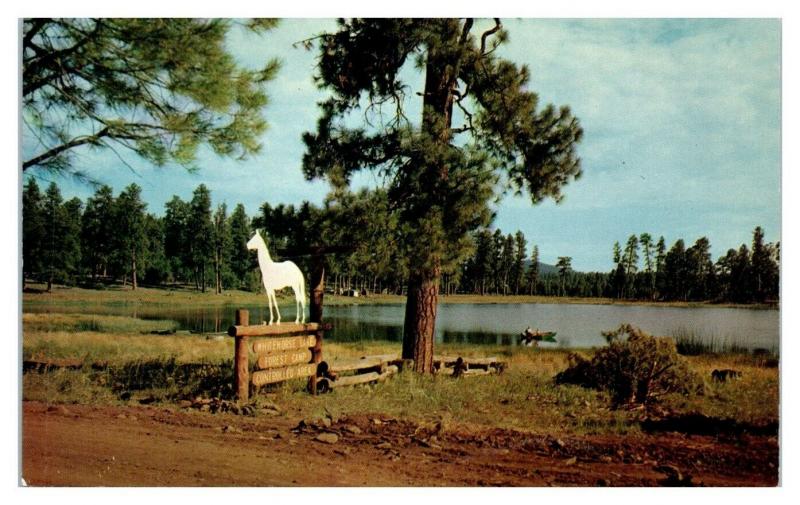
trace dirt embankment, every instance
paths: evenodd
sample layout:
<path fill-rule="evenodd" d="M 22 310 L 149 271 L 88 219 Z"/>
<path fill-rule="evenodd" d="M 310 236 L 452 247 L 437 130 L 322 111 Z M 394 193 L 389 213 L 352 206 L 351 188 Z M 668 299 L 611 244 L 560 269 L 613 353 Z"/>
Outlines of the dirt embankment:
<path fill-rule="evenodd" d="M 326 419 L 312 426 L 286 416 L 247 417 L 148 407 L 49 406 L 38 402 L 23 402 L 23 476 L 28 485 L 105 486 L 529 486 L 651 486 L 662 485 L 775 486 L 778 481 L 778 438 L 773 434 L 690 435 L 666 432 L 628 436 L 557 437 L 496 429 L 467 430 L 438 425 L 423 425 L 378 415 Z"/>

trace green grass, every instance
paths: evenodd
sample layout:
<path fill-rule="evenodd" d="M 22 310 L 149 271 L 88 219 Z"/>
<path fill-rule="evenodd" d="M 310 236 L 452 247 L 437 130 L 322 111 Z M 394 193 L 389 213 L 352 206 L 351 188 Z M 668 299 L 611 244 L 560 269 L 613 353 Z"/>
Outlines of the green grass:
<path fill-rule="evenodd" d="M 35 305 L 74 305 L 80 307 L 90 305 L 126 305 L 133 304 L 168 305 L 174 308 L 184 306 L 198 307 L 228 305 L 251 305 L 265 303 L 266 298 L 263 294 L 230 289 L 219 295 L 208 289 L 205 293 L 184 287 L 176 288 L 140 288 L 133 292 L 130 287 L 110 286 L 103 290 L 56 286 L 51 293 L 41 292 L 26 292 L 22 294 L 23 307 Z M 679 307 L 735 307 L 769 309 L 776 309 L 777 305 L 739 304 L 712 304 L 705 302 L 655 302 L 643 300 L 623 300 L 607 298 L 554 297 L 519 295 L 488 295 L 460 294 L 439 297 L 440 303 L 470 303 L 503 304 L 531 303 L 552 304 L 636 305 L 645 305 Z M 405 303 L 405 297 L 397 295 L 371 295 L 367 297 L 350 297 L 325 294 L 325 305 L 354 305 L 399 304 Z M 44 285 L 31 284 L 32 291 L 43 291 Z M 288 303 L 292 298 L 286 294 L 279 295 L 279 299 Z"/>
<path fill-rule="evenodd" d="M 523 370 L 512 370 L 502 375 L 457 379 L 446 377 L 424 376 L 408 371 L 389 381 L 371 386 L 335 390 L 330 394 L 304 401 L 312 417 L 328 412 L 339 415 L 358 413 L 383 413 L 390 416 L 421 421 L 446 421 L 462 425 L 519 429 L 537 432 L 579 433 L 618 432 L 636 428 L 624 411 L 610 411 L 605 395 L 577 387 L 555 387 L 548 376 Z M 298 400 L 294 396 L 282 398 L 285 403 L 295 404 Z"/>

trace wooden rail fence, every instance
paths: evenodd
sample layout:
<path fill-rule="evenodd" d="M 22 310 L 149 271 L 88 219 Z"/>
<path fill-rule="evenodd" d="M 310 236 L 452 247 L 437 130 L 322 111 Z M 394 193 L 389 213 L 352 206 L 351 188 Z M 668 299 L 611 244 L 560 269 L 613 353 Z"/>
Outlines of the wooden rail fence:
<path fill-rule="evenodd" d="M 383 381 L 398 373 L 405 366 L 410 366 L 410 360 L 402 360 L 398 354 L 366 356 L 356 359 L 335 359 L 330 362 L 321 362 L 318 369 L 319 385 L 322 391 L 344 387 Z M 434 356 L 435 373 L 442 375 L 452 375 L 458 377 L 468 377 L 502 373 L 507 366 L 507 362 L 499 360 L 495 357 L 476 358 L 453 356 Z"/>

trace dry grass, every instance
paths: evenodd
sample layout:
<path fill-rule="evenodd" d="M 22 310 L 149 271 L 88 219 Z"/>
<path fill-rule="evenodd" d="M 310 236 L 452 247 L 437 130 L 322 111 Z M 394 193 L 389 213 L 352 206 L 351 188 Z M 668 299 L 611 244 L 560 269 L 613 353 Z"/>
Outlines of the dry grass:
<path fill-rule="evenodd" d="M 23 328 L 28 332 L 41 332 L 64 331 L 72 332 L 81 331 L 89 331 L 109 333 L 134 334 L 149 333 L 153 331 L 174 331 L 178 326 L 177 322 L 169 320 L 144 320 L 135 318 L 109 315 L 48 313 L 27 313 L 22 316 Z"/>
<path fill-rule="evenodd" d="M 608 394 L 575 386 L 553 384 L 553 377 L 567 366 L 568 351 L 495 348 L 487 347 L 476 348 L 439 345 L 436 352 L 451 355 L 505 356 L 510 366 L 503 375 L 455 379 L 448 377 L 424 377 L 408 372 L 382 384 L 343 389 L 315 398 L 298 393 L 299 385 L 285 385 L 276 389 L 276 401 L 287 406 L 292 411 L 313 417 L 326 414 L 379 413 L 422 421 L 447 420 L 461 424 L 520 429 L 549 434 L 626 433 L 639 431 L 638 420 L 643 413 L 638 410 L 613 409 Z M 706 393 L 702 395 L 668 395 L 662 404 L 678 413 L 698 413 L 717 418 L 760 424 L 777 421 L 779 400 L 777 369 L 754 366 L 752 359 L 735 355 L 694 357 L 690 359 L 691 366 L 706 379 Z M 366 354 L 379 354 L 396 350 L 396 345 L 372 343 L 359 351 L 347 345 L 326 345 L 326 357 L 354 357 Z M 721 384 L 710 382 L 711 371 L 716 368 L 735 368 L 744 372 L 741 380 Z"/>
<path fill-rule="evenodd" d="M 96 362 L 121 363 L 133 361 L 172 357 L 183 363 L 216 361 L 231 358 L 233 350 L 233 339 L 211 339 L 198 335 L 151 335 L 148 331 L 172 328 L 175 324 L 171 321 L 146 321 L 128 317 L 73 314 L 23 314 L 23 359 L 72 358 L 84 359 L 88 363 Z"/>
<path fill-rule="evenodd" d="M 230 304 L 250 304 L 263 303 L 266 298 L 264 294 L 233 290 L 218 295 L 209 290 L 204 293 L 198 291 L 181 288 L 174 289 L 164 288 L 147 288 L 141 287 L 134 291 L 130 287 L 112 286 L 105 289 L 89 289 L 66 287 L 54 287 L 51 293 L 43 292 L 26 292 L 22 295 L 23 307 L 29 304 L 62 305 L 76 304 L 81 305 L 127 305 L 137 304 L 210 306 Z M 32 290 L 37 290 L 37 285 L 31 285 Z"/>
<path fill-rule="evenodd" d="M 705 355 L 688 357 L 691 367 L 705 379 L 705 394 L 701 396 L 695 395 L 686 397 L 674 395 L 666 400 L 667 405 L 682 411 L 696 411 L 712 417 L 735 419 L 742 422 L 761 423 L 778 419 L 780 395 L 778 368 L 758 366 L 758 360 L 749 355 L 737 354 L 726 354 L 722 355 Z M 711 381 L 711 372 L 715 369 L 727 369 L 742 371 L 742 378 L 725 382 Z"/>
<path fill-rule="evenodd" d="M 266 388 L 252 400 L 257 404 L 268 401 L 277 403 L 286 415 L 311 418 L 325 414 L 377 413 L 422 421 L 447 421 L 461 425 L 512 428 L 552 434 L 627 433 L 639 430 L 637 419 L 641 412 L 611 409 L 607 394 L 574 386 L 555 386 L 552 377 L 567 366 L 567 351 L 559 350 L 439 344 L 436 353 L 466 356 L 496 356 L 509 362 L 505 374 L 469 378 L 431 377 L 405 372 L 384 383 L 337 390 L 314 398 L 305 393 L 302 379 Z M 77 314 L 25 314 L 24 320 L 23 356 L 27 358 L 82 358 L 88 362 L 107 361 L 107 369 L 62 370 L 46 373 L 26 373 L 23 377 L 23 398 L 53 402 L 111 404 L 135 403 L 146 396 L 167 406 L 184 397 L 231 395 L 233 338 L 211 339 L 193 335 L 141 335 L 141 324 L 166 324 L 119 317 L 93 317 L 98 331 L 75 330 L 90 317 Z M 751 356 L 735 355 L 690 356 L 690 365 L 706 379 L 706 395 L 668 396 L 663 404 L 679 412 L 697 412 L 716 417 L 758 423 L 778 420 L 778 369 L 760 367 Z M 400 352 L 399 343 L 369 341 L 354 343 L 325 342 L 324 359 L 329 360 Z M 709 381 L 714 368 L 734 368 L 744 373 L 740 380 L 720 384 Z M 99 329 L 117 327 L 115 333 Z"/>

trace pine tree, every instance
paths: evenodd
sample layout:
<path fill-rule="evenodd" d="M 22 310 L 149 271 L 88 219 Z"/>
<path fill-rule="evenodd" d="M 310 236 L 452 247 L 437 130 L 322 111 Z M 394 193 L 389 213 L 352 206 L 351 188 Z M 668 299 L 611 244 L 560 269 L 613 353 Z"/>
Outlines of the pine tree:
<path fill-rule="evenodd" d="M 751 271 L 753 278 L 752 282 L 754 299 L 760 302 L 765 301 L 769 295 L 774 295 L 775 291 L 774 287 L 777 285 L 778 271 L 777 263 L 772 259 L 772 255 L 770 247 L 764 243 L 764 234 L 763 229 L 759 226 L 754 229 L 753 234 L 751 257 Z"/>
<path fill-rule="evenodd" d="M 189 204 L 175 195 L 165 205 L 164 228 L 164 251 L 174 282 L 180 279 L 187 280 L 187 272 L 191 271 L 191 254 L 190 244 L 193 237 L 190 236 L 190 226 L 191 208 Z"/>
<path fill-rule="evenodd" d="M 626 282 L 626 291 L 631 298 L 635 297 L 635 292 L 634 288 L 635 284 L 635 278 L 638 268 L 638 262 L 639 258 L 638 253 L 638 246 L 639 244 L 637 235 L 631 235 L 626 244 L 622 260 L 625 266 Z"/>
<path fill-rule="evenodd" d="M 655 295 L 656 283 L 656 272 L 653 263 L 652 250 L 653 244 L 651 234 L 644 232 L 639 237 L 639 241 L 641 245 L 644 256 L 644 260 L 645 272 L 648 278 L 649 297 L 651 298 Z"/>
<path fill-rule="evenodd" d="M 230 237 L 228 257 L 230 258 L 230 266 L 233 276 L 236 281 L 236 287 L 239 288 L 245 284 L 247 274 L 251 269 L 252 256 L 246 248 L 246 244 L 252 234 L 250 227 L 249 219 L 242 204 L 237 204 L 229 219 L 228 228 L 230 231 Z"/>
<path fill-rule="evenodd" d="M 655 291 L 652 298 L 656 299 L 662 294 L 665 288 L 665 277 L 664 270 L 666 254 L 666 244 L 664 236 L 660 236 L 656 246 L 655 265 L 656 269 L 655 280 Z"/>
<path fill-rule="evenodd" d="M 527 242 L 522 231 L 517 231 L 514 237 L 515 248 L 514 261 L 512 272 L 513 286 L 513 293 L 517 295 L 521 294 L 525 279 L 525 261 L 527 258 Z"/>
<path fill-rule="evenodd" d="M 688 290 L 689 268 L 686 250 L 683 239 L 679 239 L 667 253 L 664 262 L 664 268 L 665 296 L 669 299 L 686 301 L 689 294 Z"/>
<path fill-rule="evenodd" d="M 36 278 L 43 273 L 47 228 L 44 197 L 41 193 L 35 179 L 29 177 L 24 189 L 22 199 L 22 255 L 23 287 L 27 278 Z"/>
<path fill-rule="evenodd" d="M 531 255 L 530 262 L 526 275 L 526 283 L 528 290 L 528 294 L 532 295 L 536 294 L 537 285 L 539 278 L 539 250 L 537 245 L 534 245 Z"/>
<path fill-rule="evenodd" d="M 732 276 L 736 258 L 737 251 L 734 249 L 729 249 L 725 255 L 720 257 L 715 264 L 716 276 L 718 280 L 718 286 L 720 298 L 722 300 L 733 300 L 735 296 L 733 292 L 734 288 Z"/>
<path fill-rule="evenodd" d="M 224 270 L 228 269 L 229 261 L 228 254 L 231 248 L 230 244 L 231 240 L 230 231 L 228 227 L 227 206 L 224 202 L 218 206 L 213 218 L 213 253 L 215 277 L 215 293 L 222 294 Z"/>
<path fill-rule="evenodd" d="M 22 119 L 28 127 L 24 133 L 35 136 L 39 149 L 22 162 L 23 171 L 35 167 L 81 175 L 72 165 L 74 150 L 83 146 L 112 149 L 122 147 L 159 166 L 174 162 L 191 168 L 201 145 L 208 145 L 216 154 L 239 158 L 258 153 L 266 123 L 261 113 L 267 102 L 264 85 L 274 77 L 278 68 L 277 60 L 268 61 L 262 69 L 248 69 L 238 66 L 229 52 L 226 39 L 231 28 L 242 24 L 222 19 L 35 18 L 22 20 Z M 268 30 L 276 24 L 271 19 L 247 22 L 247 27 L 257 32 Z"/>
<path fill-rule="evenodd" d="M 736 302 L 745 303 L 752 300 L 754 292 L 751 259 L 751 255 L 746 245 L 742 244 L 733 259 L 731 269 L 732 301 Z"/>
<path fill-rule="evenodd" d="M 503 295 L 507 295 L 511 289 L 512 283 L 512 275 L 514 266 L 515 252 L 515 242 L 514 238 L 511 234 L 507 234 L 502 244 L 502 248 L 500 258 L 501 271 L 500 275 L 500 279 Z"/>
<path fill-rule="evenodd" d="M 639 243 L 636 235 L 631 235 L 628 240 L 625 247 L 623 260 L 625 265 L 626 275 L 631 276 L 636 273 L 638 269 L 638 262 L 639 258 L 638 251 L 638 247 Z"/>
<path fill-rule="evenodd" d="M 491 269 L 491 281 L 492 289 L 495 294 L 500 294 L 502 290 L 503 278 L 503 255 L 504 237 L 502 232 L 500 229 L 496 229 L 492 236 L 492 251 L 493 253 Z"/>
<path fill-rule="evenodd" d="M 44 202 L 44 217 L 45 231 L 43 263 L 47 271 L 47 292 L 52 291 L 52 286 L 57 275 L 63 272 L 62 254 L 63 244 L 62 240 L 64 236 L 63 201 L 60 190 L 55 183 L 51 183 L 46 190 Z"/>
<path fill-rule="evenodd" d="M 621 299 L 625 297 L 625 288 L 627 281 L 627 277 L 623 263 L 621 262 L 616 263 L 616 267 L 611 274 L 611 288 L 616 298 Z"/>
<path fill-rule="evenodd" d="M 491 277 L 492 266 L 494 255 L 494 242 L 491 234 L 487 229 L 483 229 L 477 232 L 475 253 L 474 268 L 475 291 L 482 295 L 488 293 L 489 284 Z"/>
<path fill-rule="evenodd" d="M 566 290 L 565 283 L 567 275 L 571 270 L 571 262 L 572 258 L 567 256 L 558 257 L 558 259 L 556 266 L 558 269 L 560 281 L 560 296 L 566 296 Z"/>
<path fill-rule="evenodd" d="M 316 132 L 303 136 L 307 147 L 302 166 L 307 178 L 325 177 L 336 187 L 346 186 L 355 170 L 379 168 L 390 183 L 389 198 L 400 217 L 402 254 L 408 266 L 408 293 L 404 324 L 403 357 L 413 359 L 417 372 L 433 372 L 433 339 L 441 274 L 455 271 L 469 251 L 469 232 L 489 223 L 491 215 L 488 205 L 501 174 L 514 190 L 527 190 L 534 204 L 548 197 L 561 199 L 560 187 L 581 173 L 574 147 L 583 133 L 568 108 L 539 107 L 537 95 L 527 89 L 529 70 L 497 57 L 495 49 L 508 37 L 499 20 L 478 36 L 472 34 L 474 20 L 440 19 L 340 19 L 337 32 L 323 34 L 304 43 L 319 50 L 318 82 L 332 94 L 322 105 Z M 421 120 L 416 128 L 404 115 L 405 97 L 416 97 L 401 79 L 406 62 L 424 71 Z M 466 124 L 453 126 L 453 108 L 462 109 Z M 365 128 L 343 126 L 356 116 L 366 119 Z M 361 116 L 362 105 L 366 105 L 367 117 Z M 382 115 L 390 106 L 394 114 Z"/>
<path fill-rule="evenodd" d="M 193 193 L 193 197 L 190 203 L 190 210 L 188 222 L 189 231 L 187 235 L 190 265 L 193 271 L 196 288 L 204 292 L 206 288 L 206 271 L 208 263 L 212 260 L 213 248 L 213 228 L 211 208 L 211 197 L 210 192 L 204 184 L 200 184 Z"/>
<path fill-rule="evenodd" d="M 81 224 L 83 203 L 79 198 L 75 197 L 64 203 L 62 211 L 64 220 L 61 254 L 64 273 L 69 281 L 80 275 L 81 265 Z"/>
<path fill-rule="evenodd" d="M 164 283 L 170 270 L 170 265 L 165 253 L 165 225 L 164 220 L 152 214 L 148 213 L 144 215 L 144 222 L 143 226 L 146 246 L 143 252 L 141 264 L 144 275 L 144 281 L 149 284 L 154 285 L 159 285 Z"/>
<path fill-rule="evenodd" d="M 103 184 L 87 202 L 82 221 L 81 236 L 82 251 L 84 262 L 88 268 L 94 281 L 98 275 L 105 275 L 113 251 L 115 222 L 114 209 L 115 203 L 112 188 Z"/>
<path fill-rule="evenodd" d="M 42 244 L 43 267 L 46 271 L 47 285 L 47 290 L 51 291 L 54 282 L 70 283 L 79 272 L 80 262 L 80 225 L 82 206 L 82 202 L 76 198 L 64 203 L 60 190 L 54 182 L 47 187 L 42 207 L 43 213 L 44 234 Z"/>
<path fill-rule="evenodd" d="M 663 236 L 661 236 L 656 246 L 656 271 L 663 270 L 666 253 L 666 245 L 665 240 Z"/>
<path fill-rule="evenodd" d="M 115 224 L 116 250 L 119 256 L 119 262 L 125 279 L 129 272 L 131 279 L 132 290 L 138 289 L 138 276 L 140 264 L 143 260 L 147 246 L 145 234 L 145 213 L 146 205 L 141 199 L 141 188 L 134 183 L 125 188 L 116 199 Z"/>
<path fill-rule="evenodd" d="M 710 296 L 715 282 L 714 275 L 714 270 L 710 252 L 710 242 L 706 237 L 702 237 L 696 241 L 694 245 L 687 250 L 687 273 L 689 277 L 687 281 L 689 284 L 690 298 L 696 300 L 707 300 Z"/>
<path fill-rule="evenodd" d="M 614 270 L 611 274 L 611 281 L 612 289 L 616 298 L 620 299 L 625 296 L 625 288 L 627 284 L 627 277 L 622 254 L 622 250 L 618 241 L 615 241 L 613 248 L 613 261 L 616 266 Z"/>

